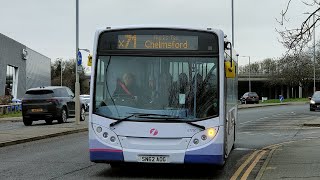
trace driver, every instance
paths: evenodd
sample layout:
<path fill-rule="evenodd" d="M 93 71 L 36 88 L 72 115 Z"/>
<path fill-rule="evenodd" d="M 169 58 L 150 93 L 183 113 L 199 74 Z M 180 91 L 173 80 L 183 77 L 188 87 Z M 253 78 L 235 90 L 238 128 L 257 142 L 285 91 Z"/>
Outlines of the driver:
<path fill-rule="evenodd" d="M 131 73 L 125 73 L 122 77 L 122 82 L 121 80 L 117 80 L 117 86 L 115 91 L 114 92 L 113 96 L 126 96 L 131 97 L 135 99 L 137 99 L 138 93 L 139 92 L 136 83 L 134 75 Z"/>

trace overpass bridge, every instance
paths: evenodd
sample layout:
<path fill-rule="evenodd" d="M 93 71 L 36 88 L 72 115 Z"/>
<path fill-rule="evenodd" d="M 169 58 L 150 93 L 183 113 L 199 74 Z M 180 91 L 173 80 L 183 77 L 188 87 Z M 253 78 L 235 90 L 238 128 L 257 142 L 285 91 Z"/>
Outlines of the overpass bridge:
<path fill-rule="evenodd" d="M 249 78 L 251 82 L 251 91 L 253 92 L 257 92 L 257 94 L 261 97 L 268 97 L 268 99 L 278 99 L 280 94 L 284 96 L 284 98 L 299 98 L 308 97 L 312 95 L 313 91 L 313 79 L 311 80 L 309 85 L 308 86 L 303 88 L 298 86 L 290 87 L 292 86 L 284 85 L 270 86 L 269 81 L 273 79 L 267 74 L 256 73 L 252 73 L 251 72 L 250 77 L 248 73 L 243 74 L 243 73 L 238 75 L 238 93 L 239 99 L 244 93 L 249 91 Z M 316 84 L 317 90 L 320 90 L 320 79 L 316 79 Z"/>

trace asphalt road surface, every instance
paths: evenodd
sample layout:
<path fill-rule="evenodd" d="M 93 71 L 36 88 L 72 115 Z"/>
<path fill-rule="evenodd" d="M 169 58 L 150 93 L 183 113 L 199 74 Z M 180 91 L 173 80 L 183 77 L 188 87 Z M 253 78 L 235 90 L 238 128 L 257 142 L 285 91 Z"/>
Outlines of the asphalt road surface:
<path fill-rule="evenodd" d="M 239 110 L 239 115 L 236 148 L 231 154 L 223 169 L 219 169 L 214 167 L 194 166 L 170 166 L 166 165 L 156 166 L 130 166 L 124 169 L 111 169 L 108 164 L 96 164 L 89 161 L 87 133 L 81 133 L 36 141 L 28 143 L 0 148 L 0 179 L 229 179 L 254 150 L 262 148 L 269 145 L 301 138 L 320 136 L 320 131 L 318 128 L 304 127 L 301 125 L 305 122 L 319 116 L 320 112 L 310 112 L 307 105 L 293 105 L 291 106 L 269 107 Z M 23 126 L 22 123 L 14 123 L 9 126 Z M 251 176 L 258 172 L 253 171 Z M 10 125 L 1 124 L 5 126 Z"/>

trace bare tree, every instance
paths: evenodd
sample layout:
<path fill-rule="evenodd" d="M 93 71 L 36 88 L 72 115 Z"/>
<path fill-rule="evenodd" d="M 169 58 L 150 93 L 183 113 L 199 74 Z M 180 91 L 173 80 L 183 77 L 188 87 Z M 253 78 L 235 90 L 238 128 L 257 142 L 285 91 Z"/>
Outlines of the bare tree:
<path fill-rule="evenodd" d="M 287 15 L 290 9 L 290 6 L 292 2 L 292 0 L 288 0 L 287 4 L 284 10 L 282 10 L 281 14 L 281 18 L 276 20 L 280 23 L 279 24 L 285 29 L 283 30 L 276 29 L 276 30 L 280 35 L 281 36 L 281 40 L 279 40 L 284 46 L 287 50 L 287 53 L 292 52 L 302 52 L 306 46 L 306 45 L 312 38 L 312 33 L 318 21 L 320 21 L 320 16 L 318 12 L 320 12 L 320 0 L 301 0 L 305 6 L 307 6 L 311 7 L 316 10 L 312 12 L 308 13 L 308 15 L 306 19 L 301 23 L 300 27 L 289 29 L 286 26 L 289 21 Z"/>
<path fill-rule="evenodd" d="M 284 82 L 284 84 L 288 85 L 292 87 L 296 86 L 300 86 L 304 88 L 308 86 L 312 80 L 312 69 L 313 65 L 310 56 L 309 56 L 304 53 L 300 54 L 298 54 L 287 56 L 281 59 L 280 60 L 281 68 L 280 75 Z"/>
<path fill-rule="evenodd" d="M 64 67 L 62 71 L 63 77 L 63 85 L 68 87 L 74 92 L 75 89 L 74 84 L 75 86 L 76 77 L 75 70 L 76 72 L 75 65 L 76 67 L 76 62 L 74 59 L 70 59 L 72 60 L 62 61 Z M 55 86 L 60 86 L 61 82 L 61 65 L 60 61 L 56 60 L 51 65 L 51 84 Z M 80 73 L 79 74 L 79 80 L 80 84 L 84 81 L 86 77 L 85 76 L 84 69 L 82 68 Z M 83 93 L 88 93 L 89 91 L 90 90 L 82 86 L 79 87 L 81 87 L 80 92 Z"/>

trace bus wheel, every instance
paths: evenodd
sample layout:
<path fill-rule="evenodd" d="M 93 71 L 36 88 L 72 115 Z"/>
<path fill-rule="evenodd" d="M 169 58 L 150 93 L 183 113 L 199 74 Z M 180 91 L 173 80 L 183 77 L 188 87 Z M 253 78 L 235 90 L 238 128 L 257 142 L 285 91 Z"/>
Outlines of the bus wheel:
<path fill-rule="evenodd" d="M 110 163 L 111 168 L 114 169 L 124 168 L 124 164 L 120 163 Z"/>

